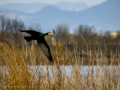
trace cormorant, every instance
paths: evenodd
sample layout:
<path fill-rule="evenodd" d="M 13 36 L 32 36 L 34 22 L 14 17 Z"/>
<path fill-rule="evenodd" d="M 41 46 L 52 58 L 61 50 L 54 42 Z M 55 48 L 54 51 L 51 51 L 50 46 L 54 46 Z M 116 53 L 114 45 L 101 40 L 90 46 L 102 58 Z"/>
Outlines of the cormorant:
<path fill-rule="evenodd" d="M 49 32 L 47 33 L 43 33 L 32 30 L 20 30 L 18 31 L 29 33 L 27 34 L 31 34 L 31 36 L 27 37 L 26 36 L 24 37 L 26 41 L 30 42 L 32 40 L 37 40 L 37 42 L 44 54 L 48 59 L 50 62 L 53 62 L 53 59 L 51 54 L 50 49 L 48 45 L 45 40 L 44 36 L 53 34 Z"/>

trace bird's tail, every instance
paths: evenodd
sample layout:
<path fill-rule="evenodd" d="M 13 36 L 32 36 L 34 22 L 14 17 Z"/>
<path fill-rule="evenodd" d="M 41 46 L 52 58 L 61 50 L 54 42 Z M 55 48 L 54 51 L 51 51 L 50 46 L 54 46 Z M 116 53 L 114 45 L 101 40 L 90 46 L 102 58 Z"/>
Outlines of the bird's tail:
<path fill-rule="evenodd" d="M 29 43 L 32 39 L 32 37 L 24 37 L 26 41 L 27 40 Z"/>

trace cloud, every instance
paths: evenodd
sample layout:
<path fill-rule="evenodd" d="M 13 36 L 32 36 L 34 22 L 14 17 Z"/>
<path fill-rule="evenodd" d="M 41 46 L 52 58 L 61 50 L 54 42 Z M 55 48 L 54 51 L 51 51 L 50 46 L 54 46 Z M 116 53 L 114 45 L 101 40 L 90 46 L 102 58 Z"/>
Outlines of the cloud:
<path fill-rule="evenodd" d="M 28 20 L 36 18 L 35 17 L 23 15 L 21 15 L 17 18 L 23 21 L 27 21 Z"/>
<path fill-rule="evenodd" d="M 28 13 L 34 13 L 42 9 L 40 8 L 36 9 L 34 8 L 29 10 L 28 9 Z"/>

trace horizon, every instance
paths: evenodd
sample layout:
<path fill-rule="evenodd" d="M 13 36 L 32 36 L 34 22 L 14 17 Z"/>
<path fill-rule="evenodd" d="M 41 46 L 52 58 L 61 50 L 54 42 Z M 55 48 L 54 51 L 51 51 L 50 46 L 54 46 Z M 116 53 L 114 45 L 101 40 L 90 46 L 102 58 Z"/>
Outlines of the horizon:
<path fill-rule="evenodd" d="M 0 5 L 3 5 L 13 3 L 27 4 L 30 3 L 44 3 L 53 5 L 61 2 L 75 3 L 84 3 L 89 6 L 92 6 L 100 4 L 107 1 L 108 0 L 98 0 L 100 1 L 96 0 L 98 1 L 94 0 L 46 0 L 42 1 L 36 0 L 23 0 L 17 1 L 11 0 L 7 1 L 9 0 L 0 0 L 1 4 L 0 2 Z"/>

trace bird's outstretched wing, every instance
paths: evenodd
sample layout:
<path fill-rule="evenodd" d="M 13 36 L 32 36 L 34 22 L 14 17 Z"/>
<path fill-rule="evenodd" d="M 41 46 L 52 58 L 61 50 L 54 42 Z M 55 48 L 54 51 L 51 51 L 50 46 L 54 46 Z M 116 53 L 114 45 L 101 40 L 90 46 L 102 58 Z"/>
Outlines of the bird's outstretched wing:
<path fill-rule="evenodd" d="M 19 30 L 19 31 L 28 33 L 29 34 L 33 35 L 37 35 L 42 32 L 38 32 L 33 30 Z"/>
<path fill-rule="evenodd" d="M 51 54 L 50 49 L 44 38 L 40 38 L 38 39 L 37 40 L 38 44 L 46 57 L 47 57 L 50 62 L 53 62 L 53 59 Z"/>

